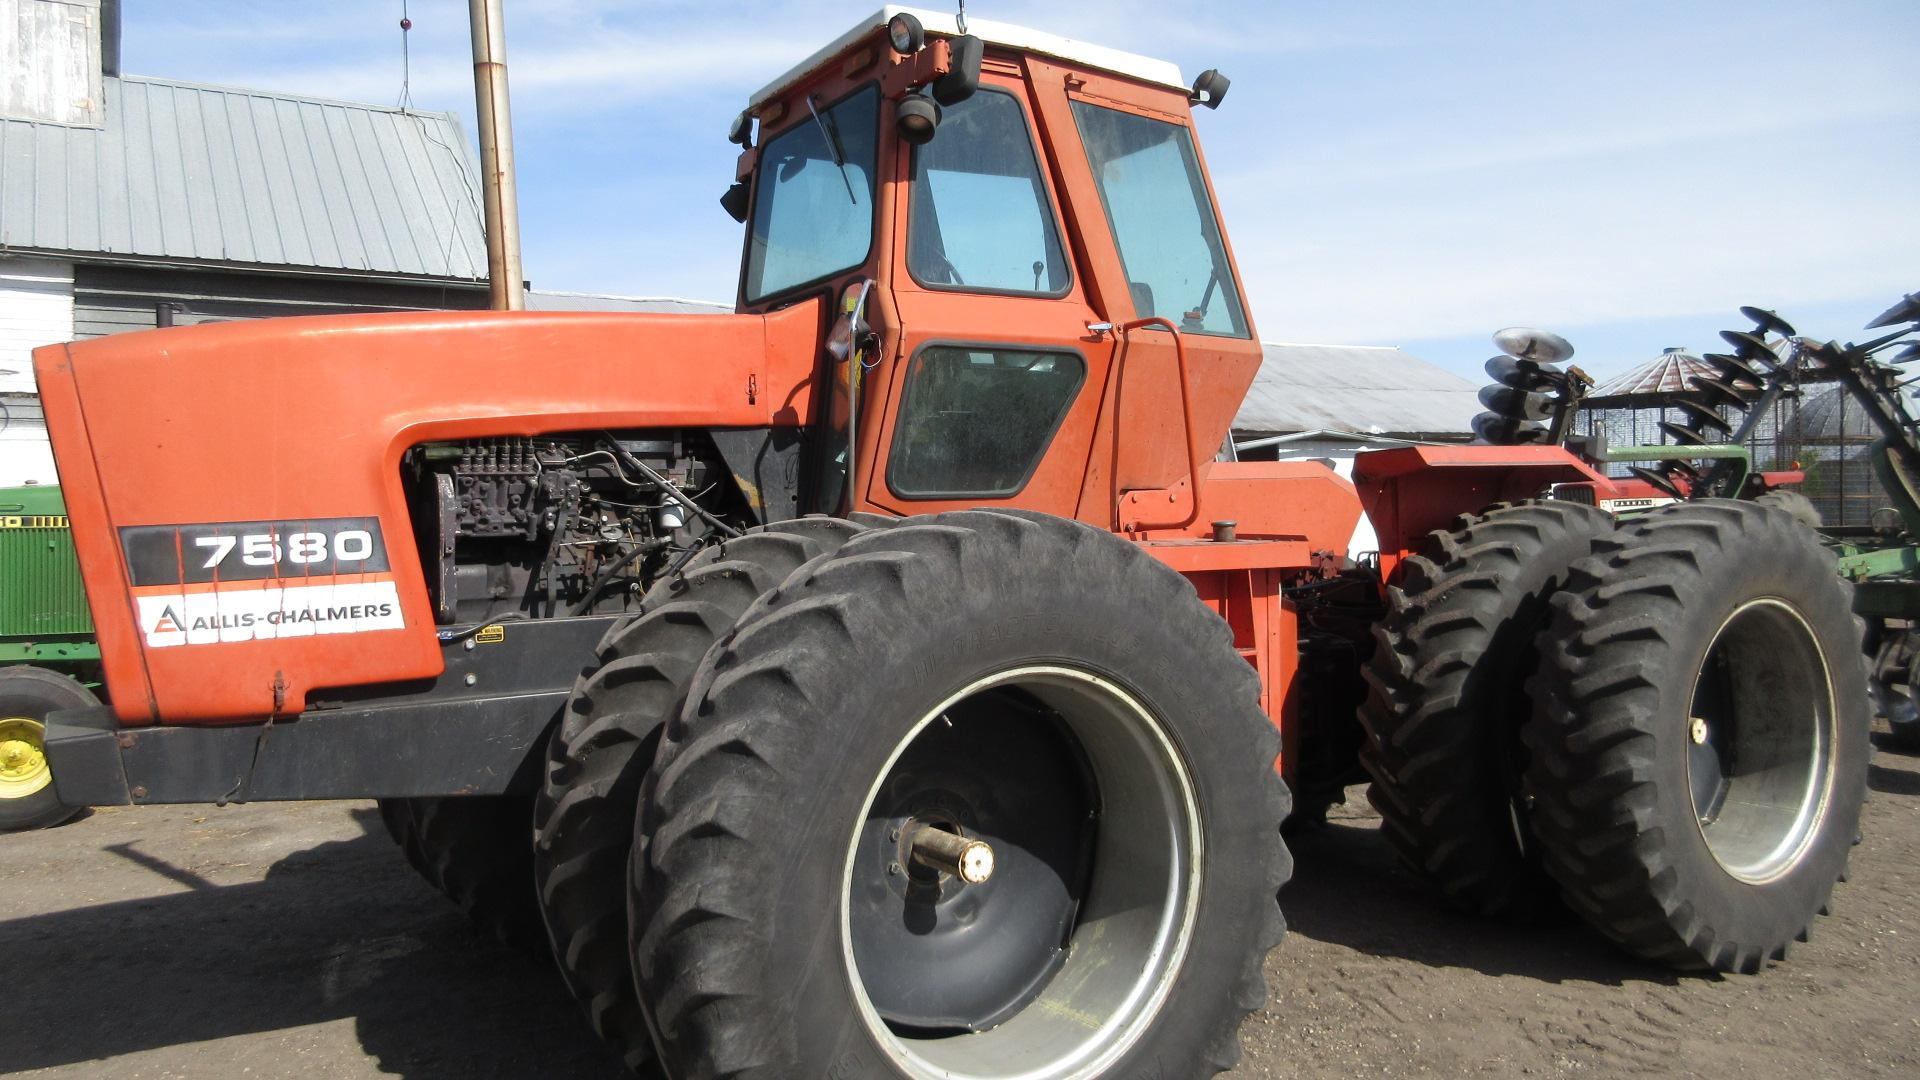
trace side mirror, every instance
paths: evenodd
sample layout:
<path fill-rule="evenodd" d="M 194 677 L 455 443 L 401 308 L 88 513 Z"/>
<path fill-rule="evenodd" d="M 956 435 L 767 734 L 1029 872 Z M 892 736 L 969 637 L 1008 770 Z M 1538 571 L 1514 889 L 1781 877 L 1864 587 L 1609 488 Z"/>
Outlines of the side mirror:
<path fill-rule="evenodd" d="M 743 223 L 747 220 L 749 209 L 749 185 L 743 180 L 730 186 L 719 200 L 722 207 L 736 222 Z"/>
<path fill-rule="evenodd" d="M 1231 80 L 1216 69 L 1207 69 L 1196 78 L 1190 96 L 1190 102 L 1203 105 L 1211 109 L 1217 109 L 1230 88 Z"/>
<path fill-rule="evenodd" d="M 980 38 L 968 34 L 950 39 L 951 69 L 932 83 L 932 93 L 934 100 L 943 106 L 952 106 L 972 96 L 979 87 L 984 46 Z"/>
<path fill-rule="evenodd" d="M 827 352 L 837 362 L 845 362 L 854 356 L 861 344 L 871 333 L 871 328 L 865 318 L 864 309 L 872 284 L 871 280 L 862 279 L 849 285 L 842 295 L 840 315 L 829 330 L 826 343 Z"/>

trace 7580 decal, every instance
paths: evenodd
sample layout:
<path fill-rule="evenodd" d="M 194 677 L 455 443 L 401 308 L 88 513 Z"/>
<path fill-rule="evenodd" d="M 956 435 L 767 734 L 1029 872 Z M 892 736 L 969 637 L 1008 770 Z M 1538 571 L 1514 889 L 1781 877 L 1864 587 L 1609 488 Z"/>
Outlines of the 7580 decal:
<path fill-rule="evenodd" d="M 192 544 L 206 553 L 203 569 L 216 569 L 238 550 L 240 563 L 250 566 L 274 566 L 283 562 L 294 565 L 334 562 L 341 564 L 366 563 L 373 553 L 372 533 L 364 529 L 348 529 L 333 534 L 312 530 L 287 533 L 261 532 L 238 535 L 195 536 Z"/>
<path fill-rule="evenodd" d="M 119 530 L 134 586 L 165 585 L 384 572 L 390 568 L 377 517 L 357 517 L 278 521 L 266 521 L 126 527 Z"/>

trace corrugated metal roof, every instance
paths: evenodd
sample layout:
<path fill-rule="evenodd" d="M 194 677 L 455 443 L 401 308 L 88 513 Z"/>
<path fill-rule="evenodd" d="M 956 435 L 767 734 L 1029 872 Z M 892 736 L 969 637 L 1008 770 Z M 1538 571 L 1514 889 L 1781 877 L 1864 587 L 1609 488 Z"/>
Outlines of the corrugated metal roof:
<path fill-rule="evenodd" d="M 455 116 L 136 77 L 106 80 L 105 126 L 95 129 L 13 120 L 0 121 L 0 249 L 322 269 L 474 280 L 487 275 L 477 167 Z"/>
<path fill-rule="evenodd" d="M 639 312 L 646 313 L 709 314 L 732 314 L 735 309 L 733 304 L 671 297 L 639 297 L 604 294 L 532 290 L 526 292 L 527 309 L 537 311 Z"/>
<path fill-rule="evenodd" d="M 1469 432 L 1471 418 L 1483 409 L 1477 400 L 1478 386 L 1399 349 L 1388 347 L 1311 345 L 1262 342 L 1264 360 L 1232 426 L 1242 436 L 1330 430 L 1375 434 L 1425 435 Z"/>
<path fill-rule="evenodd" d="M 1694 375 L 1718 377 L 1718 371 L 1698 357 L 1678 347 L 1669 347 L 1658 357 L 1596 386 L 1588 395 L 1588 401 L 1644 395 L 1673 394 L 1690 392 L 1694 389 L 1687 380 Z"/>

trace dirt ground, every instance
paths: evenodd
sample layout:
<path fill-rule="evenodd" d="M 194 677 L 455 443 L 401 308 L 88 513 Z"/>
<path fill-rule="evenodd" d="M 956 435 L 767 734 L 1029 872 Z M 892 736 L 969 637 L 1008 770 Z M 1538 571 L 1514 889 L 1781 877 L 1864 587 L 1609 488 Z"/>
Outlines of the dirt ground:
<path fill-rule="evenodd" d="M 605 1078 L 619 1075 L 544 965 L 482 940 L 402 863 L 369 803 L 107 810 L 46 833 L 0 837 L 0 1073 L 35 1076 L 220 1077 Z M 1577 926 L 1520 929 L 1446 914 L 1394 865 L 1357 788 L 1328 827 L 1296 840 L 1297 875 L 1282 898 L 1293 932 L 1267 963 L 1271 1000 L 1244 1028 L 1245 1062 L 1233 1077 L 1612 1076 L 1659 1073 L 1752 1079 L 1920 1075 L 1920 914 L 1920 759 L 1883 752 L 1874 767 L 1863 841 L 1834 910 L 1786 963 L 1756 977 L 1677 976 L 1627 960 Z"/>

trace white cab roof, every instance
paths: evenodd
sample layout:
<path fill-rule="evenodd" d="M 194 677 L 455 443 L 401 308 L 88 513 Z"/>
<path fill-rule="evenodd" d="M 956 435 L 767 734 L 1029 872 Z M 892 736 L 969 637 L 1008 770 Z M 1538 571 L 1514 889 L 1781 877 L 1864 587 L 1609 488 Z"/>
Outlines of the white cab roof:
<path fill-rule="evenodd" d="M 1182 90 L 1189 88 L 1176 64 L 1002 22 L 969 17 L 967 31 L 987 43 L 1058 58 L 1147 82 Z M 930 35 L 959 36 L 956 15 L 890 4 L 875 13 L 752 95 L 748 108 L 755 108 L 773 98 L 877 28 L 882 27 L 896 14 L 907 13 L 916 16 Z"/>

